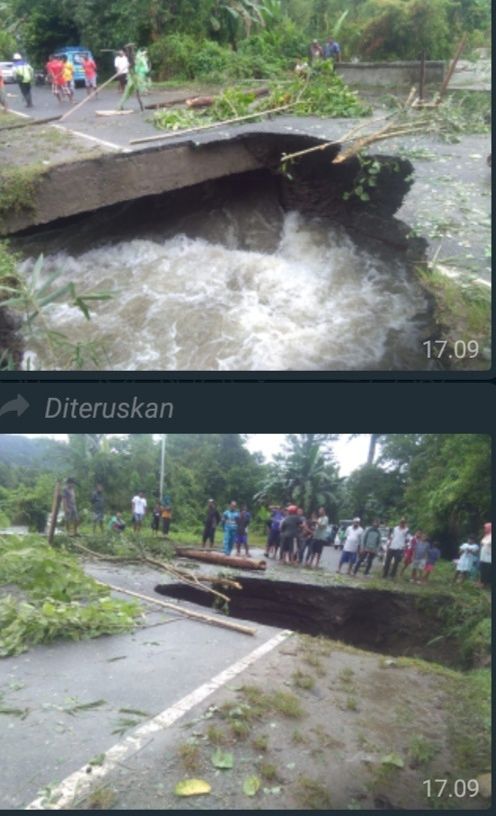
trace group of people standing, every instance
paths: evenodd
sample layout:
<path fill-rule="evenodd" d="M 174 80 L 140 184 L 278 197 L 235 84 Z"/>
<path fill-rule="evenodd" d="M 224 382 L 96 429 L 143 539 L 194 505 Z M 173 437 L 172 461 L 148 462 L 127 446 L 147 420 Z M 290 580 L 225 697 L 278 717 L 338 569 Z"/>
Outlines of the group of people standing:
<path fill-rule="evenodd" d="M 45 66 L 46 76 L 51 85 L 52 92 L 60 103 L 65 99 L 71 103 L 74 101 L 74 92 L 75 88 L 74 79 L 74 65 L 67 55 L 55 55 L 51 54 Z M 95 62 L 90 54 L 83 54 L 80 58 L 80 65 L 84 72 L 86 92 L 89 94 L 97 88 L 97 71 Z"/>
<path fill-rule="evenodd" d="M 320 44 L 316 38 L 310 44 L 308 48 L 308 56 L 311 63 L 321 60 L 332 60 L 335 62 L 340 62 L 341 58 L 341 50 L 340 46 L 331 35 L 323 45 Z"/>
<path fill-rule="evenodd" d="M 459 549 L 459 557 L 456 562 L 456 568 L 453 580 L 454 583 L 462 583 L 466 581 L 470 578 L 477 580 L 480 586 L 488 588 L 491 584 L 492 529 L 492 524 L 488 522 L 484 524 L 484 533 L 479 546 L 475 535 L 468 536 L 468 540 L 461 545 Z"/>
<path fill-rule="evenodd" d="M 303 510 L 295 505 L 290 505 L 286 508 L 277 506 L 271 508 L 271 515 L 267 522 L 267 540 L 265 556 L 279 559 L 283 564 L 304 565 L 308 567 L 318 567 L 322 553 L 324 544 L 328 537 L 329 520 L 324 507 L 320 507 L 317 513 L 312 513 L 307 519 Z"/>
<path fill-rule="evenodd" d="M 395 579 L 401 564 L 401 577 L 408 567 L 412 567 L 411 581 L 418 583 L 427 581 L 441 555 L 437 541 L 431 541 L 426 534 L 419 530 L 412 536 L 406 521 L 403 517 L 397 525 L 390 530 L 385 546 L 385 554 L 381 577 Z M 355 576 L 359 573 L 361 566 L 365 564 L 364 576 L 369 576 L 373 562 L 378 555 L 382 555 L 383 545 L 379 519 L 374 519 L 371 525 L 364 530 L 359 518 L 355 518 L 346 531 L 343 549 L 338 568 L 338 574 L 344 564 L 348 564 L 348 574 Z"/>
<path fill-rule="evenodd" d="M 64 514 L 64 521 L 67 533 L 72 536 L 77 535 L 80 523 L 80 517 L 77 507 L 77 500 L 76 493 L 77 481 L 71 477 L 65 481 L 61 494 L 61 501 Z M 94 535 L 98 530 L 103 534 L 106 506 L 104 488 L 101 483 L 97 483 L 90 497 L 90 502 L 92 514 L 93 531 Z M 172 516 L 171 502 L 165 499 L 160 503 L 156 503 L 153 509 L 151 519 L 151 529 L 157 533 L 161 528 L 164 535 L 168 535 Z M 140 490 L 131 498 L 131 523 L 134 531 L 138 532 L 142 529 L 145 518 L 148 512 L 148 503 L 144 491 Z M 108 521 L 108 529 L 119 534 L 125 530 L 126 524 L 122 512 L 113 512 Z"/>
<path fill-rule="evenodd" d="M 231 501 L 228 507 L 221 516 L 218 510 L 214 499 L 209 499 L 202 537 L 202 548 L 208 544 L 208 549 L 212 549 L 215 541 L 215 532 L 219 525 L 223 531 L 223 553 L 230 556 L 235 546 L 237 555 L 241 555 L 242 547 L 246 556 L 250 556 L 248 541 L 248 529 L 251 519 L 251 515 L 245 504 L 239 509 L 236 501 Z"/>

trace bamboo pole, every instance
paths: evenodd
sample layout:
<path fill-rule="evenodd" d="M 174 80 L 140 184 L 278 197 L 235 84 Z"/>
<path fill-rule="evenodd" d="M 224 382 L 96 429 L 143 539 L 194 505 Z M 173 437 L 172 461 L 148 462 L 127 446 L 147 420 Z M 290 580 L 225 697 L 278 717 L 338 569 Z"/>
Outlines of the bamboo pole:
<path fill-rule="evenodd" d="M 187 134 L 214 128 L 225 125 L 237 123 L 258 117 L 280 112 L 293 107 L 298 103 L 294 102 L 287 105 L 263 111 L 259 111 L 247 115 L 205 125 L 167 133 L 154 136 L 141 138 L 130 140 L 129 144 L 138 144 L 152 142 L 169 138 L 176 138 Z"/>
<path fill-rule="evenodd" d="M 423 49 L 421 55 L 420 75 L 419 82 L 419 100 L 423 101 L 424 97 L 425 83 L 426 56 L 425 48 Z"/>
<path fill-rule="evenodd" d="M 115 592 L 126 594 L 139 599 L 159 606 L 165 608 L 170 609 L 179 614 L 195 620 L 239 632 L 248 635 L 256 635 L 256 629 L 229 621 L 222 618 L 192 611 L 171 603 L 160 601 L 152 597 L 144 595 L 103 582 L 97 581 L 97 583 Z"/>
<path fill-rule="evenodd" d="M 198 580 L 196 576 L 190 576 L 186 573 L 178 570 L 162 562 L 143 555 L 138 558 L 130 558 L 119 556 L 104 555 L 96 552 L 86 547 L 78 542 L 73 542 L 76 547 L 86 553 L 102 561 L 139 564 L 146 563 L 150 565 L 163 570 L 177 580 L 187 585 L 210 594 L 212 594 L 224 601 L 229 602 L 230 598 L 222 593 L 210 587 L 204 585 Z"/>
<path fill-rule="evenodd" d="M 439 96 L 442 97 L 446 91 L 464 47 L 467 39 L 467 34 L 464 34 L 458 46 L 454 57 L 447 74 L 442 84 L 440 89 Z"/>
<path fill-rule="evenodd" d="M 91 99 L 98 94 L 98 92 L 115 80 L 119 73 L 116 73 L 99 87 L 93 91 L 74 107 L 70 108 L 65 114 L 60 117 L 59 121 L 63 121 L 70 116 L 74 112 L 79 109 Z"/>
<path fill-rule="evenodd" d="M 50 521 L 48 533 L 48 543 L 51 545 L 53 542 L 55 531 L 58 513 L 60 508 L 61 498 L 61 484 L 58 480 L 55 487 L 52 501 L 52 505 Z"/>
<path fill-rule="evenodd" d="M 230 602 L 230 598 L 224 594 L 210 587 L 203 585 L 195 576 L 187 577 L 182 573 L 171 567 L 160 562 L 145 556 L 143 560 L 147 563 L 163 570 L 177 580 L 187 585 L 204 592 L 215 595 L 215 596 L 228 603 Z"/>

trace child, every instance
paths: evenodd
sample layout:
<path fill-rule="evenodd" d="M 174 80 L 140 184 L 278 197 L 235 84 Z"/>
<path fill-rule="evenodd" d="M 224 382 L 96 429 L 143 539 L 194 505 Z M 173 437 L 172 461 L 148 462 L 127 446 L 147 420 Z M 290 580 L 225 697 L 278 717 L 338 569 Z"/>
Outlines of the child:
<path fill-rule="evenodd" d="M 427 551 L 426 564 L 424 568 L 423 578 L 425 584 L 433 570 L 435 565 L 441 556 L 441 552 L 437 541 L 432 542 L 434 543 L 430 543 Z"/>
<path fill-rule="evenodd" d="M 403 564 L 400 575 L 402 576 L 407 568 L 413 562 L 415 554 L 415 550 L 417 542 L 421 538 L 422 534 L 420 530 L 417 530 L 414 536 L 409 539 L 404 555 Z"/>
<path fill-rule="evenodd" d="M 431 545 L 426 536 L 422 534 L 417 533 L 415 537 L 416 541 L 412 564 L 412 574 L 411 581 L 417 583 L 421 583 L 421 576 L 427 564 L 427 555 Z"/>
<path fill-rule="evenodd" d="M 82 60 L 82 65 L 85 76 L 85 81 L 86 93 L 88 95 L 97 89 L 97 73 L 96 64 L 89 54 L 86 54 Z"/>
<path fill-rule="evenodd" d="M 62 59 L 63 65 L 62 71 L 63 79 L 63 89 L 65 94 L 68 98 L 70 102 L 73 102 L 74 92 L 74 83 L 73 79 L 74 73 L 74 66 L 65 55 Z"/>
<path fill-rule="evenodd" d="M 125 524 L 122 518 L 122 513 L 118 512 L 111 517 L 109 524 L 109 528 L 111 531 L 121 533 L 125 528 Z"/>
<path fill-rule="evenodd" d="M 476 542 L 475 536 L 471 535 L 468 538 L 468 542 L 463 543 L 460 547 L 460 557 L 457 564 L 455 575 L 453 580 L 454 584 L 458 582 L 463 583 L 467 579 L 472 569 L 474 558 L 478 553 L 478 546 Z"/>

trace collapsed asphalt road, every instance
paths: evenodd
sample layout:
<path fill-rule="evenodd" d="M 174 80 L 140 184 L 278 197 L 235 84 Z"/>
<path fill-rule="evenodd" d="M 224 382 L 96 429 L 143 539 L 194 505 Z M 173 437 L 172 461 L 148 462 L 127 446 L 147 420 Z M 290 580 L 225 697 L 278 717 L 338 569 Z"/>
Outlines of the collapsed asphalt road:
<path fill-rule="evenodd" d="M 0 807 L 6 810 L 24 808 L 44 789 L 59 782 L 98 755 L 106 751 L 136 727 L 168 708 L 272 638 L 280 631 L 268 626 L 257 626 L 256 636 L 252 637 L 185 619 L 150 607 L 146 609 L 146 624 L 132 633 L 71 643 L 61 641 L 37 647 L 24 654 L 0 661 L 0 688 L 3 708 L 17 713 L 1 713 L 4 748 L 0 776 Z M 160 572 L 142 568 L 129 570 L 92 564 L 85 567 L 93 576 L 145 594 L 153 595 L 153 587 L 163 576 Z"/>

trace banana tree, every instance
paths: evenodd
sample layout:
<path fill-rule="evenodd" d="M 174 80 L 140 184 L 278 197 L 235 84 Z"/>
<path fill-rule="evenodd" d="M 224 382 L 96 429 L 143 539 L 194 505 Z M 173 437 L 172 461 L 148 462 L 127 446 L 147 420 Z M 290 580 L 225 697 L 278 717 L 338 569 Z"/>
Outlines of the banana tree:
<path fill-rule="evenodd" d="M 228 40 L 235 51 L 237 47 L 237 43 L 241 32 L 247 37 L 251 34 L 253 27 L 265 27 L 266 23 L 264 14 L 270 13 L 259 0 L 217 0 L 213 6 L 210 21 L 213 30 L 218 32 L 225 28 Z"/>

